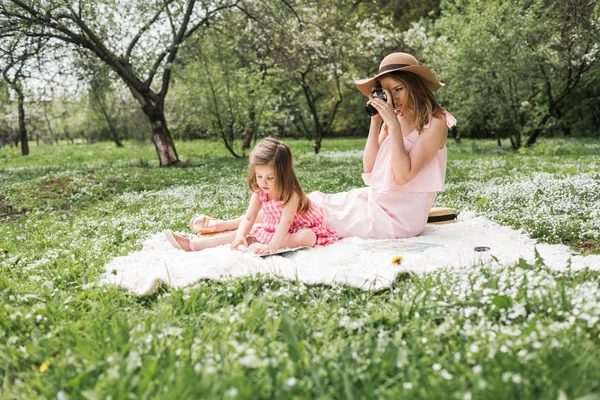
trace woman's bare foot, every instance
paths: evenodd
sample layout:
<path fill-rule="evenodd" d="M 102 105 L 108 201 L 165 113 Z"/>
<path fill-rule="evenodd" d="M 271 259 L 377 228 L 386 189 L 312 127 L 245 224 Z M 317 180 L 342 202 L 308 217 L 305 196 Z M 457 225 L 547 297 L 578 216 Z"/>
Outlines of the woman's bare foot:
<path fill-rule="evenodd" d="M 214 219 L 208 216 L 204 215 L 196 215 L 190 220 L 189 225 L 192 230 L 200 234 L 210 234 L 222 231 L 219 227 L 220 220 Z"/>
<path fill-rule="evenodd" d="M 204 215 L 195 215 L 190 221 L 189 225 L 192 230 L 202 236 L 211 236 L 220 233 L 234 231 L 238 229 L 243 217 L 239 217 L 232 220 L 223 220 L 217 219 Z M 262 216 L 260 212 L 255 223 L 262 223 Z"/>

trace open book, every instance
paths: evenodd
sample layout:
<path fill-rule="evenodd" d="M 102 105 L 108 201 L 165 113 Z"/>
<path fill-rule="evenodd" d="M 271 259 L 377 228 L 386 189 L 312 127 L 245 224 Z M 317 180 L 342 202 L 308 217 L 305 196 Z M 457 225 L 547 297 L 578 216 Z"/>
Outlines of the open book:
<path fill-rule="evenodd" d="M 308 246 L 299 246 L 301 247 L 291 248 L 283 248 L 269 254 L 258 255 L 258 256 L 263 257 L 267 257 L 275 255 L 282 255 L 288 253 L 294 252 L 298 250 L 312 248 Z M 247 251 L 253 253 L 254 255 L 254 248 L 251 248 Z"/>

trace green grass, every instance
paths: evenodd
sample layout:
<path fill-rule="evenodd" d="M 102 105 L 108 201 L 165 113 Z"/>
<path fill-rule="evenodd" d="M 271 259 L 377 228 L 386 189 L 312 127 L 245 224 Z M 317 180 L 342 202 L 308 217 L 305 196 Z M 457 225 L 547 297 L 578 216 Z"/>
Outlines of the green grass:
<path fill-rule="evenodd" d="M 142 240 L 165 228 L 184 229 L 192 213 L 200 211 L 227 219 L 244 211 L 249 195 L 245 185 L 246 161 L 233 159 L 219 142 L 177 142 L 178 153 L 190 168 L 158 168 L 154 146 L 130 142 L 121 150 L 108 143 L 33 148 L 30 157 L 20 157 L 16 148 L 0 148 L 0 397 L 4 399 L 41 398 L 97 399 L 168 398 L 332 398 L 573 399 L 600 392 L 599 322 L 600 314 L 600 276 L 596 270 L 550 272 L 539 259 L 533 266 L 522 261 L 510 268 L 493 267 L 440 271 L 425 275 L 400 277 L 393 288 L 376 294 L 342 286 L 314 286 L 263 277 L 225 282 L 200 282 L 183 290 L 165 289 L 150 297 L 136 297 L 115 288 L 95 285 L 104 265 L 113 258 L 141 248 Z M 537 148 L 516 152 L 498 148 L 490 141 L 449 142 L 448 190 L 437 197 L 437 205 L 454 207 L 459 212 L 475 211 L 501 223 L 521 229 L 544 243 L 565 243 L 584 253 L 600 253 L 600 174 L 598 141 L 543 140 Z M 338 191 L 360 186 L 362 139 L 326 140 L 319 156 L 311 154 L 309 141 L 289 141 L 295 156 L 297 171 L 305 190 Z"/>

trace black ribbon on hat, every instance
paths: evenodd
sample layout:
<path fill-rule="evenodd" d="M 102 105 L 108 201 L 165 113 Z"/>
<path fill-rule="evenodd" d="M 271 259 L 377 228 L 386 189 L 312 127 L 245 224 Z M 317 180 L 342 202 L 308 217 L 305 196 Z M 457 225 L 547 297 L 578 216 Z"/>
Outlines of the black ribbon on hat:
<path fill-rule="evenodd" d="M 391 64 L 384 66 L 379 69 L 379 74 L 384 72 L 386 71 L 393 70 L 409 66 L 412 66 L 409 64 Z"/>

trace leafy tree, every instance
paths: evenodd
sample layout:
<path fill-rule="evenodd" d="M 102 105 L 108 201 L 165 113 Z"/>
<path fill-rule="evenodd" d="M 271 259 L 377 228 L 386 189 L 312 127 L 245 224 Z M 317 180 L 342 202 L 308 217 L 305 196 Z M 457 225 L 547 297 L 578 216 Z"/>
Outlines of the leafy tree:
<path fill-rule="evenodd" d="M 600 66 L 597 62 L 592 69 L 581 78 L 581 83 L 570 93 L 565 98 L 561 106 L 557 109 L 557 113 L 560 117 L 557 124 L 553 127 L 555 131 L 562 133 L 567 136 L 575 135 L 584 136 L 593 136 L 600 137 Z"/>
<path fill-rule="evenodd" d="M 176 79 L 183 84 L 174 86 L 173 109 L 171 115 L 181 134 L 187 137 L 197 137 L 201 135 L 219 137 L 234 156 L 239 157 L 241 151 L 248 149 L 253 138 L 260 132 L 263 136 L 274 132 L 272 125 L 266 125 L 267 120 L 272 121 L 279 118 L 275 110 L 278 99 L 275 90 L 277 77 L 267 75 L 267 69 L 254 49 L 247 48 L 244 43 L 246 21 L 244 15 L 233 15 L 221 23 L 217 22 L 196 38 L 182 52 L 182 61 L 185 65 L 178 71 Z M 241 149 L 238 143 L 242 138 Z"/>
<path fill-rule="evenodd" d="M 19 134 L 18 138 L 21 144 L 21 154 L 26 157 L 29 153 L 29 145 L 26 125 L 25 108 L 25 90 L 23 86 L 23 81 L 30 76 L 30 71 L 35 60 L 40 54 L 43 48 L 46 44 L 46 40 L 16 36 L 12 37 L 5 37 L 1 34 L 0 39 L 0 71 L 4 80 L 10 89 L 15 93 L 17 101 Z"/>
<path fill-rule="evenodd" d="M 349 55 L 354 47 L 356 16 L 345 6 L 347 2 L 340 0 L 329 0 L 324 2 L 309 1 L 299 4 L 293 8 L 293 12 L 275 2 L 259 2 L 250 4 L 245 10 L 252 22 L 245 30 L 244 48 L 253 49 L 270 74 L 278 77 L 281 81 L 280 96 L 290 114 L 289 121 L 305 136 L 314 138 L 315 153 L 319 151 L 322 139 L 330 133 L 338 111 L 345 94 L 344 82 L 352 80 L 348 74 L 350 63 Z"/>
<path fill-rule="evenodd" d="M 42 3 L 34 3 L 21 0 L 9 0 L 0 4 L 0 30 L 13 32 L 31 37 L 43 37 L 64 42 L 78 47 L 92 54 L 108 66 L 123 80 L 151 123 L 153 139 L 161 167 L 180 163 L 165 117 L 164 107 L 170 84 L 172 73 L 179 50 L 186 40 L 227 9 L 235 7 L 239 2 L 232 0 L 199 1 L 195 0 L 134 1 L 124 2 L 115 0 L 66 2 L 57 0 L 49 0 Z"/>
<path fill-rule="evenodd" d="M 10 143 L 13 135 L 13 131 L 9 117 L 11 107 L 10 96 L 8 90 L 8 84 L 2 79 L 0 82 L 0 147 Z"/>
<path fill-rule="evenodd" d="M 428 44 L 438 50 L 429 52 L 434 64 L 440 66 L 444 77 L 452 89 L 445 91 L 446 97 L 456 108 L 461 120 L 467 121 L 471 130 L 482 130 L 510 137 L 514 149 L 523 146 L 522 135 L 528 135 L 525 145 L 533 145 L 552 117 L 559 117 L 559 107 L 578 84 L 583 76 L 597 63 L 599 56 L 598 40 L 599 24 L 594 15 L 593 3 L 585 1 L 566 1 L 520 0 L 511 2 L 470 0 L 457 2 L 446 1 L 442 3 L 442 14 L 435 24 L 438 40 Z"/>
<path fill-rule="evenodd" d="M 352 7 L 354 8 L 364 16 L 381 25 L 388 25 L 383 21 L 385 16 L 391 16 L 390 20 L 393 21 L 394 32 L 403 32 L 410 29 L 412 23 L 424 18 L 434 20 L 439 17 L 440 11 L 440 0 L 423 0 L 419 1 L 409 0 L 382 0 L 368 1 L 358 0 L 353 3 Z"/>
<path fill-rule="evenodd" d="M 89 83 L 90 87 L 89 92 L 89 105 L 95 118 L 101 125 L 105 125 L 109 133 L 111 139 L 117 147 L 123 147 L 119 131 L 118 120 L 118 115 L 121 111 L 119 108 L 119 101 L 109 69 L 106 65 L 95 65 L 94 60 L 90 60 L 93 64 L 85 69 L 90 72 Z"/>

